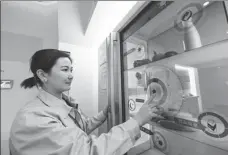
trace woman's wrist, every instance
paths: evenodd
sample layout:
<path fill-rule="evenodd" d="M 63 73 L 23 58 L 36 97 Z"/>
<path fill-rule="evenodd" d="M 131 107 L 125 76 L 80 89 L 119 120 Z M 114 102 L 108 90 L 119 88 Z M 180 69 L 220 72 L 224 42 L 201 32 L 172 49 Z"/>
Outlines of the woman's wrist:
<path fill-rule="evenodd" d="M 107 118 L 108 114 L 109 110 L 110 110 L 110 106 L 108 104 L 103 111 L 103 113 Z"/>
<path fill-rule="evenodd" d="M 108 111 L 103 110 L 102 113 L 103 111 L 103 115 L 107 117 L 108 115 Z"/>
<path fill-rule="evenodd" d="M 136 115 L 132 118 L 138 123 L 138 124 L 140 127 L 144 125 L 143 124 L 140 118 Z"/>

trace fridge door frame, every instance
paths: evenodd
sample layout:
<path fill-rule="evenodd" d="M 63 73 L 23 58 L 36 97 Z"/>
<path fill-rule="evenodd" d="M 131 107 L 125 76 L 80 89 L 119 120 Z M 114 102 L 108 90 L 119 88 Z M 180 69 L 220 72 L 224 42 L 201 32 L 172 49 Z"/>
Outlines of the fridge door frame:
<path fill-rule="evenodd" d="M 121 84 L 121 80 L 120 76 L 121 72 L 120 67 L 120 44 L 119 33 L 117 32 L 111 32 L 107 39 L 107 54 L 108 62 L 107 60 L 108 70 L 108 104 L 112 105 L 111 106 L 111 110 L 110 110 L 108 118 L 109 118 L 110 128 L 119 124 L 123 122 L 122 115 L 122 103 Z"/>
<path fill-rule="evenodd" d="M 121 81 L 122 107 L 122 111 L 123 117 L 122 115 L 123 122 L 127 121 L 127 120 L 129 117 L 128 104 L 126 99 L 125 92 L 125 87 L 124 87 L 126 82 L 124 78 L 124 60 L 123 49 L 123 45 L 122 43 L 130 36 L 146 23 L 151 19 L 151 17 L 148 12 L 150 12 L 152 5 L 156 2 L 152 1 L 148 3 L 140 12 L 136 13 L 133 15 L 134 17 L 118 30 L 115 31 L 119 32 L 120 38 L 120 61 L 121 77 Z M 227 21 L 228 20 L 228 16 L 226 13 L 227 17 Z M 133 149 L 137 149 L 135 146 Z M 223 1 L 224 6 L 225 8 L 225 4 Z M 132 151 L 129 152 L 133 153 Z M 228 10 L 227 8 L 226 12 Z"/>
<path fill-rule="evenodd" d="M 107 104 L 110 105 L 110 109 L 108 110 L 107 123 L 107 129 L 105 129 L 99 128 L 99 134 L 103 133 L 104 132 L 108 132 L 112 127 L 124 122 L 122 120 L 123 113 L 122 115 L 122 103 L 121 84 L 121 80 L 120 76 L 121 72 L 120 67 L 120 44 L 119 33 L 117 32 L 113 32 L 109 34 L 109 35 L 103 42 L 100 46 L 98 50 L 99 54 L 99 70 L 100 73 L 102 66 L 103 68 L 104 64 L 107 69 L 106 72 L 107 78 L 106 76 L 106 88 L 105 90 L 101 90 L 100 86 L 101 84 L 100 82 L 105 82 L 105 81 L 101 81 L 100 77 L 99 77 L 99 87 L 98 85 L 99 92 L 99 96 L 105 95 L 105 101 L 107 98 L 107 103 L 101 103 L 102 99 L 104 101 L 104 97 L 103 99 L 98 98 L 99 103 L 98 103 L 100 106 L 99 111 L 103 110 L 102 108 L 104 108 Z M 99 53 L 103 50 L 103 56 Z"/>

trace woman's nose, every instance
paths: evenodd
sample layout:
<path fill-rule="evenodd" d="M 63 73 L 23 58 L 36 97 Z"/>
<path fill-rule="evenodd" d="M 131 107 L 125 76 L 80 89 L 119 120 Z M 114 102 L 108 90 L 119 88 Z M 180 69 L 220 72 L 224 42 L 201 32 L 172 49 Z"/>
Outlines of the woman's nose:
<path fill-rule="evenodd" d="M 68 79 L 72 80 L 73 78 L 73 74 L 71 72 L 68 77 Z"/>

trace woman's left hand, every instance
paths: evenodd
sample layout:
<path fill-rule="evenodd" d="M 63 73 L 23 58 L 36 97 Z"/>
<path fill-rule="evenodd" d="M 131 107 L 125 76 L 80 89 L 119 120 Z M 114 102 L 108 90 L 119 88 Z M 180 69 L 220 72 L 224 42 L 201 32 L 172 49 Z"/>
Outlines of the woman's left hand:
<path fill-rule="evenodd" d="M 111 107 L 108 103 L 103 111 L 104 115 L 107 116 L 108 116 L 108 112 L 110 111 Z"/>

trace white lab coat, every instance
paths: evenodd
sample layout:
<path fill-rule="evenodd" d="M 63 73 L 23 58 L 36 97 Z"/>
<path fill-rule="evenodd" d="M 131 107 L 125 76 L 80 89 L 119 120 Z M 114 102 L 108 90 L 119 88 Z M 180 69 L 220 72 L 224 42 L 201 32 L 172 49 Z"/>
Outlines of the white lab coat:
<path fill-rule="evenodd" d="M 124 123 L 114 127 L 107 133 L 102 134 L 98 137 L 88 134 L 90 133 L 104 122 L 106 118 L 102 111 L 97 116 L 90 118 L 87 117 L 79 110 L 82 117 L 82 122 L 85 128 L 84 132 L 71 118 L 67 115 L 72 112 L 72 107 L 68 106 L 65 102 L 42 90 L 41 90 L 38 96 L 23 107 L 18 113 L 12 125 L 10 134 L 9 147 L 12 155 L 121 155 L 127 152 L 135 143 L 137 139 L 141 136 L 139 126 L 136 121 L 132 119 L 127 121 Z"/>

